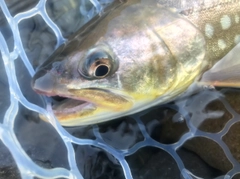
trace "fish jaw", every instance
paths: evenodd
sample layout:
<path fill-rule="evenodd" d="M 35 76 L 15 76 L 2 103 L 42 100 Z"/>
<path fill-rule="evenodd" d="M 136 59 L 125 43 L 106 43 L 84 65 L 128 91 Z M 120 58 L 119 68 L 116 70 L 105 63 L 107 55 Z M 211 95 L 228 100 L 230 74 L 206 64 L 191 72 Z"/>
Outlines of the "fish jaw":
<path fill-rule="evenodd" d="M 113 118 L 118 114 L 119 116 L 123 116 L 121 114 L 125 112 L 131 108 L 131 103 L 127 101 L 127 104 L 123 105 L 118 105 L 118 109 L 114 108 L 115 107 L 111 108 L 89 102 L 70 99 L 66 99 L 68 100 L 63 102 L 65 103 L 58 104 L 53 106 L 53 112 L 61 124 L 61 125 L 66 126 L 72 126 L 89 125 L 91 124 L 103 122 Z M 108 105 L 113 106 L 112 104 L 108 103 Z M 120 110 L 120 106 L 122 107 Z M 106 101 L 105 104 L 107 103 Z"/>
<path fill-rule="evenodd" d="M 32 88 L 38 93 L 50 97 L 59 96 L 68 99 L 58 102 L 54 102 L 52 108 L 54 114 L 63 126 L 72 126 L 87 125 L 106 121 L 110 119 L 115 118 L 122 116 L 133 107 L 134 99 L 125 93 L 114 90 L 108 89 L 93 88 L 69 89 L 68 85 L 59 84 L 59 78 L 50 70 L 42 69 L 37 72 L 32 82 Z M 44 116 L 39 116 L 44 120 Z"/>

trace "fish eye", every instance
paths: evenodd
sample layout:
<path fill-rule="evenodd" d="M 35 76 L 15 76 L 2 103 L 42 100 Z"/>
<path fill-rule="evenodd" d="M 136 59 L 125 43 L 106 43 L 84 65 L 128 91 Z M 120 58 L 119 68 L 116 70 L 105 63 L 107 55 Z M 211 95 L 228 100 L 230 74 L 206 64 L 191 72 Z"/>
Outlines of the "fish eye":
<path fill-rule="evenodd" d="M 93 63 L 92 64 L 89 69 L 89 73 L 90 75 L 95 77 L 98 78 L 103 78 L 108 75 L 108 74 L 110 71 L 110 67 L 109 60 L 107 59 L 102 59 L 98 60 Z"/>
<path fill-rule="evenodd" d="M 84 59 L 80 62 L 79 67 L 79 71 L 85 78 L 90 79 L 100 79 L 105 77 L 114 73 L 118 67 L 118 61 L 111 56 L 106 50 L 96 48 L 89 51 L 89 52 Z"/>
<path fill-rule="evenodd" d="M 109 67 L 104 65 L 100 65 L 96 68 L 95 72 L 95 76 L 98 77 L 102 77 L 106 76 L 109 72 Z"/>

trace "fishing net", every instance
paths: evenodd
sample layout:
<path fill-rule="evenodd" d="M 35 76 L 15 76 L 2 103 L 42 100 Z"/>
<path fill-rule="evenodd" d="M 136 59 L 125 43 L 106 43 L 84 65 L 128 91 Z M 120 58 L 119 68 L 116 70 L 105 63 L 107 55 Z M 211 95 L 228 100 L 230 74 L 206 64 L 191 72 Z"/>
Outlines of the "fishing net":
<path fill-rule="evenodd" d="M 66 38 L 110 4 L 113 0 L 50 1 L 43 0 L 37 1 L 0 1 L 1 12 L 1 31 L 0 35 L 1 67 L 0 118 L 1 116 L 0 133 L 1 142 L 0 147 L 0 178 L 99 178 L 154 178 L 238 178 L 240 173 L 239 156 L 239 141 L 238 122 L 240 118 L 239 113 L 239 91 L 235 89 L 221 89 L 217 90 L 208 88 L 186 99 L 169 104 L 156 107 L 131 116 L 97 125 L 81 127 L 64 128 L 58 123 L 51 110 L 51 101 L 34 93 L 31 88 L 31 79 L 38 65 L 42 63 L 58 46 L 66 41 Z M 48 121 L 39 120 L 38 113 L 47 117 Z"/>

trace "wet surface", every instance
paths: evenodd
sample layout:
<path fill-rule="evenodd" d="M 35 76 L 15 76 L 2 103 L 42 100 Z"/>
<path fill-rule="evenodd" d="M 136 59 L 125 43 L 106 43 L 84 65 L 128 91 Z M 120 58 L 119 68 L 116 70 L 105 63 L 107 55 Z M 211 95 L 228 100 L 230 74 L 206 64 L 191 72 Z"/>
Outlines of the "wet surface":
<path fill-rule="evenodd" d="M 197 154 L 195 153 L 197 152 L 192 152 L 188 150 L 187 150 L 185 146 L 183 146 L 177 151 L 186 168 L 196 176 L 201 177 L 205 179 L 210 179 L 225 175 L 223 174 L 225 173 L 211 166 Z"/>
<path fill-rule="evenodd" d="M 7 79 L 7 75 L 6 74 L 5 69 L 3 69 L 3 62 L 1 59 L 0 64 L 0 86 L 1 90 L 0 97 L 1 101 L 0 99 L 0 121 L 2 122 L 6 111 L 8 107 L 10 104 L 10 100 L 9 95 L 10 97 L 9 91 L 9 87 Z"/>
<path fill-rule="evenodd" d="M 23 46 L 25 50 L 26 54 L 30 60 L 31 63 L 34 69 L 35 69 L 41 64 L 51 55 L 55 48 L 56 40 L 55 36 L 51 28 L 50 29 L 40 15 L 37 15 L 32 18 L 26 19 L 20 22 L 19 25 L 19 29 L 21 29 L 20 33 L 22 40 Z"/>
<path fill-rule="evenodd" d="M 194 138 L 188 141 L 184 144 L 184 147 L 194 152 L 200 156 L 205 161 L 211 166 L 224 172 L 226 172 L 232 169 L 233 166 L 232 165 L 224 153 L 223 149 L 215 142 L 210 139 L 197 137 L 198 138 Z"/>
<path fill-rule="evenodd" d="M 14 134 L 22 149 L 33 162 L 42 168 L 52 169 L 58 167 L 72 169 L 74 162 L 85 179 L 123 179 L 128 167 L 124 164 L 125 158 L 130 168 L 133 178 L 139 179 L 152 178 L 181 178 L 181 172 L 179 168 L 181 164 L 194 175 L 204 178 L 214 178 L 223 176 L 234 167 L 233 173 L 239 172 L 240 152 L 240 91 L 236 89 L 225 89 L 206 89 L 181 101 L 155 107 L 140 113 L 97 125 L 67 128 L 61 128 L 40 119 L 38 113 L 31 110 L 31 106 L 23 105 L 18 103 L 19 108 L 16 118 L 10 119 L 8 124 L 14 121 Z M 56 38 L 52 30 L 39 14 L 31 18 L 19 22 L 20 33 L 26 54 L 34 68 L 45 61 L 50 54 L 55 50 Z M 79 10 L 80 2 L 76 1 L 47 1 L 46 8 L 48 14 L 61 30 L 65 38 L 85 23 L 88 19 L 78 15 L 84 12 Z M 25 99 L 32 103 L 45 108 L 45 103 L 40 96 L 32 91 L 30 82 L 31 77 L 21 58 L 17 58 L 14 63 L 15 65 L 17 81 Z M 0 178 L 20 178 L 20 173 L 10 151 L 4 144 L 0 142 Z M 0 63 L 0 100 L 0 118 L 1 124 L 10 104 L 10 97 L 8 81 L 1 58 Z M 11 14 L 16 14 L 32 8 L 38 2 L 33 0 L 29 6 L 17 5 L 12 1 L 8 1 L 7 5 L 11 10 Z M 9 49 L 14 49 L 10 30 L 7 26 L 0 29 L 9 44 Z M 19 163 L 20 167 L 24 166 L 22 172 L 33 169 L 35 166 Z M 92 7 L 89 2 L 83 5 L 90 11 Z M 73 151 L 71 151 L 66 143 L 71 143 Z M 240 178 L 238 173 L 233 178 Z M 9 128 L 1 127 L 8 132 Z M 68 131 L 67 135 L 61 131 Z M 9 145 L 15 148 L 16 145 Z"/>
<path fill-rule="evenodd" d="M 42 97 L 38 95 L 38 96 L 34 94 L 36 93 L 32 90 L 31 85 L 31 81 L 32 77 L 29 74 L 27 69 L 22 62 L 21 59 L 18 58 L 15 62 L 15 64 L 18 68 L 16 70 L 16 75 L 19 86 L 24 96 L 28 101 L 33 103 L 39 106 L 44 106 L 44 102 Z"/>
<path fill-rule="evenodd" d="M 82 14 L 80 10 L 81 5 L 86 7 L 88 9 L 85 11 L 93 9 L 93 14 L 94 10 L 93 5 L 89 2 L 88 1 L 86 5 L 84 2 L 86 1 L 71 0 L 69 3 L 69 1 L 59 0 L 58 1 L 54 0 L 48 0 L 46 4 L 46 9 L 49 16 L 56 24 L 61 30 L 63 34 L 64 37 L 67 37 L 72 34 L 76 31 L 90 19 L 91 19 L 91 17 L 87 18 L 82 18 Z"/>
<path fill-rule="evenodd" d="M 177 166 L 177 164 L 175 160 L 165 151 L 160 149 L 150 147 L 146 147 L 141 149 L 134 154 L 128 157 L 127 156 L 127 160 L 133 173 L 133 178 L 137 178 L 141 179 L 150 178 L 155 179 L 160 178 L 158 179 L 171 178 L 180 178 L 180 172 Z"/>
<path fill-rule="evenodd" d="M 16 164 L 11 154 L 7 148 L 1 141 L 0 143 L 0 149 L 1 153 L 0 158 L 0 178 L 7 178 L 14 179 L 18 179 L 20 178 L 20 174 Z"/>
<path fill-rule="evenodd" d="M 113 156 L 106 152 L 100 149 L 93 146 L 74 146 L 77 163 L 79 169 L 84 177 L 85 178 L 93 179 L 97 178 L 102 179 L 110 179 L 114 178 L 119 179 L 124 179 L 124 177 L 122 169 L 118 162 Z"/>
<path fill-rule="evenodd" d="M 34 7 L 36 6 L 39 1 L 40 0 L 30 0 L 32 1 L 26 0 L 20 0 L 22 1 L 16 0 L 9 0 L 5 1 L 11 15 L 14 16 L 19 13 L 30 10 Z"/>
<path fill-rule="evenodd" d="M 182 118 L 181 114 L 179 113 L 174 109 L 167 107 L 159 107 L 157 108 L 152 110 L 148 113 L 140 117 L 141 121 L 142 120 L 146 127 L 148 132 L 152 138 L 161 143 L 166 144 L 172 144 L 178 141 L 181 137 L 181 136 L 189 131 L 188 127 L 187 127 L 185 119 L 181 119 L 181 121 L 177 122 L 176 118 Z"/>
<path fill-rule="evenodd" d="M 17 138 L 21 146 L 29 157 L 33 161 L 40 166 L 44 168 L 51 168 L 60 167 L 69 168 L 67 156 L 67 151 L 65 146 L 61 138 L 54 128 L 48 123 L 40 119 L 37 113 L 29 110 L 21 106 L 20 107 L 19 112 L 16 117 L 15 124 L 15 128 L 14 130 Z"/>
<path fill-rule="evenodd" d="M 107 144 L 117 149 L 122 149 L 120 150 L 127 149 L 128 149 L 132 147 L 136 144 L 144 139 L 139 129 L 135 120 L 130 118 L 131 117 L 125 117 L 125 118 L 117 120 L 113 123 L 111 122 L 99 125 L 99 131 L 102 138 Z"/>
<path fill-rule="evenodd" d="M 238 122 L 232 126 L 226 135 L 223 136 L 223 140 L 229 148 L 234 158 L 239 162 L 240 162 L 240 140 L 239 142 L 240 136 L 240 132 L 239 134 L 240 127 L 240 123 Z"/>

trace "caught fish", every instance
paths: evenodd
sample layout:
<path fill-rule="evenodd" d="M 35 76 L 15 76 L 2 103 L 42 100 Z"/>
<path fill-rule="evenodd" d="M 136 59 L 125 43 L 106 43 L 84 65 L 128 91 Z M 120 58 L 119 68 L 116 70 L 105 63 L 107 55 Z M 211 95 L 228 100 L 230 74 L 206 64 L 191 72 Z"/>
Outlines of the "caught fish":
<path fill-rule="evenodd" d="M 130 0 L 129 1 L 91 21 L 85 26 L 65 44 L 59 47 L 39 69 L 33 78 L 32 87 L 37 93 L 49 96 L 59 96 L 65 99 L 53 105 L 53 112 L 62 125 L 67 126 L 87 125 L 106 121 L 135 113 L 161 103 L 165 103 L 177 98 L 187 90 L 189 86 L 200 79 L 203 73 L 227 55 L 240 41 L 240 0 L 204 0 L 197 1 L 193 0 L 186 3 L 182 1 Z M 240 84 L 232 80 L 231 75 L 236 80 L 238 64 L 240 60 L 234 60 L 229 63 L 225 61 L 228 66 L 228 78 L 224 78 L 222 71 L 227 72 L 223 67 L 220 71 L 215 70 L 214 75 L 219 77 L 219 79 L 208 77 L 201 83 L 214 84 L 220 86 L 236 86 Z"/>

